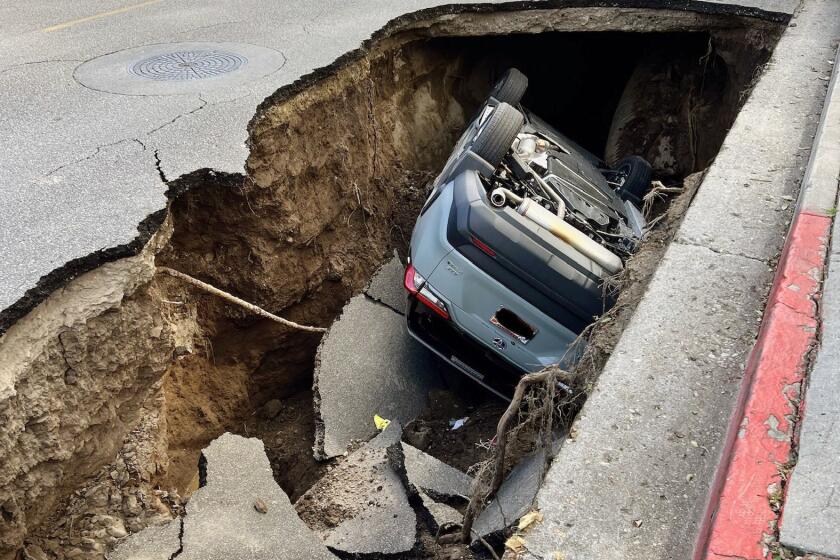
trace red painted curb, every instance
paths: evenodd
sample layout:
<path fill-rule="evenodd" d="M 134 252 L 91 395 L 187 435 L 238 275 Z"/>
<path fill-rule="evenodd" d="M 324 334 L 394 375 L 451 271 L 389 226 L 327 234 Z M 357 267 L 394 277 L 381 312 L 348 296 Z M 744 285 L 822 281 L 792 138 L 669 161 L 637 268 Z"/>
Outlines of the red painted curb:
<path fill-rule="evenodd" d="M 694 556 L 695 560 L 766 559 L 765 535 L 774 533 L 778 518 L 770 506 L 770 496 L 780 479 L 777 465 L 788 462 L 793 428 L 788 419 L 795 410 L 800 385 L 805 373 L 805 359 L 816 338 L 817 324 L 815 297 L 818 293 L 823 273 L 832 218 L 802 211 L 795 219 L 791 227 L 776 274 L 757 340 L 746 365 L 737 406 L 733 415 Z"/>

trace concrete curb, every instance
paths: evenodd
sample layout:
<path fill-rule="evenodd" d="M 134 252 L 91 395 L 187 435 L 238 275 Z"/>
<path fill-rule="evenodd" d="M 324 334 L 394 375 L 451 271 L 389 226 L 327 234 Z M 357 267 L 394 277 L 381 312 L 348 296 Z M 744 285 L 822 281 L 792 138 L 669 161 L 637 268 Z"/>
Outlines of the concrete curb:
<path fill-rule="evenodd" d="M 840 128 L 840 83 L 836 64 L 809 161 L 804 175 L 796 211 L 776 274 L 757 340 L 746 367 L 737 406 L 730 425 L 724 450 L 694 556 L 696 560 L 721 560 L 725 558 L 764 558 L 768 556 L 766 542 L 776 534 L 780 514 L 770 498 L 782 499 L 780 466 L 790 462 L 800 390 L 807 370 L 809 353 L 816 343 L 819 324 L 817 302 L 824 273 L 837 191 L 837 178 L 825 172 L 836 163 L 840 149 L 834 142 L 835 129 Z"/>

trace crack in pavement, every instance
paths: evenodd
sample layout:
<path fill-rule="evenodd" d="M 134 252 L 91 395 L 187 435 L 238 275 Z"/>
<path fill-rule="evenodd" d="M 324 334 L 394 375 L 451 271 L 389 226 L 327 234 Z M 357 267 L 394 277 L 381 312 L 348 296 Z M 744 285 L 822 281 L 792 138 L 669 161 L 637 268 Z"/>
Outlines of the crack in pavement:
<path fill-rule="evenodd" d="M 167 127 L 183 117 L 186 117 L 203 109 L 208 105 L 208 102 L 199 95 L 198 98 L 201 103 L 201 105 L 185 113 L 181 113 L 177 115 L 173 118 L 166 122 L 150 130 L 145 133 L 146 136 L 150 136 L 155 133 L 164 128 Z"/>
<path fill-rule="evenodd" d="M 53 169 L 45 174 L 44 177 L 48 177 L 65 168 L 87 161 L 96 157 L 104 150 L 108 148 L 113 147 L 126 142 L 135 142 L 141 146 L 144 152 L 146 149 L 146 145 L 140 140 L 136 138 L 123 138 L 123 139 L 110 143 L 98 146 L 96 148 L 94 152 L 76 160 L 61 165 Z"/>
<path fill-rule="evenodd" d="M 160 178 L 163 183 L 168 183 L 167 178 L 163 169 L 161 159 L 159 155 L 159 149 L 156 148 L 153 153 L 154 158 L 155 162 L 155 166 L 158 172 Z"/>
<path fill-rule="evenodd" d="M 766 260 L 761 258 L 741 253 L 727 251 L 687 240 L 676 238 L 670 243 L 687 246 L 703 248 L 719 255 L 739 257 L 762 263 L 769 266 L 771 258 Z"/>
<path fill-rule="evenodd" d="M 179 517 L 180 526 L 179 531 L 178 537 L 179 541 L 179 548 L 170 555 L 169 560 L 173 560 L 177 557 L 182 554 L 184 549 L 184 544 L 185 524 L 186 510 L 183 515 Z"/>
<path fill-rule="evenodd" d="M 405 312 L 396 309 L 383 301 L 372 296 L 365 291 L 363 294 L 365 297 L 365 299 L 388 309 L 398 314 L 399 315 L 404 316 Z"/>
<path fill-rule="evenodd" d="M 79 63 L 84 62 L 84 60 L 76 59 L 46 59 L 48 60 L 43 60 L 27 62 L 12 65 L 0 70 L 0 75 L 13 70 L 26 67 L 32 65 L 44 64 L 53 63 Z"/>

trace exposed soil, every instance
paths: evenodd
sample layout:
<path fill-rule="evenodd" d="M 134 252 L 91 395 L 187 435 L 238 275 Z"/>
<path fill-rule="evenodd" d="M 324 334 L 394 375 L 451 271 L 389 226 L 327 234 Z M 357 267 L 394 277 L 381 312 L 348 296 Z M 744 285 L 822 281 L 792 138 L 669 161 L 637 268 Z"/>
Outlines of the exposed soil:
<path fill-rule="evenodd" d="M 465 472 L 470 472 L 476 464 L 488 459 L 490 455 L 490 443 L 496 432 L 496 424 L 508 404 L 476 387 L 468 385 L 473 383 L 465 378 L 462 382 L 456 384 L 453 391 L 436 391 L 430 394 L 430 405 L 419 418 L 405 427 L 403 438 L 408 443 Z M 454 429 L 453 421 L 468 418 L 461 428 Z M 452 371 L 450 378 L 463 377 L 459 373 Z"/>
<path fill-rule="evenodd" d="M 638 33 L 655 30 L 653 17 L 628 19 L 637 33 L 618 33 L 621 20 L 573 10 L 557 21 L 558 28 L 594 26 L 605 33 L 535 33 L 553 21 L 550 9 L 537 21 L 508 14 L 504 20 L 472 14 L 468 32 L 455 19 L 420 24 L 389 34 L 325 72 L 284 89 L 265 101 L 249 127 L 250 155 L 245 176 L 198 171 L 171 183 L 168 221 L 145 254 L 100 268 L 76 280 L 10 329 L 0 342 L 0 360 L 17 360 L 16 395 L 0 405 L 0 419 L 8 426 L 0 441 L 0 511 L 6 524 L 0 534 L 0 559 L 14 558 L 26 543 L 26 557 L 101 559 L 106 549 L 127 532 L 177 514 L 198 483 L 198 452 L 225 431 L 262 438 L 278 482 L 294 501 L 328 468 L 312 460 L 313 414 L 311 401 L 312 361 L 320 338 L 257 318 L 167 276 L 153 274 L 154 264 L 175 267 L 287 318 L 326 327 L 395 248 L 404 252 L 427 182 L 440 167 L 460 131 L 502 69 L 513 63 L 532 75 L 530 106 L 600 155 L 617 143 L 630 152 L 660 153 L 668 146 L 679 165 L 658 170 L 677 179 L 701 168 L 716 153 L 757 64 L 765 61 L 775 37 L 770 25 L 748 19 L 659 11 L 669 33 Z M 453 380 L 452 392 L 434 395 L 431 408 L 405 430 L 408 441 L 464 471 L 487 458 L 486 444 L 505 405 Z M 680 61 L 680 79 L 662 80 L 657 111 L 673 127 L 646 135 L 635 123 L 630 136 L 610 131 L 611 118 L 638 60 L 649 50 L 715 54 L 713 75 L 704 59 Z M 609 354 L 691 197 L 684 194 L 630 265 L 612 322 L 597 325 L 588 359 L 594 373 Z M 82 282 L 93 281 L 103 294 L 94 304 L 73 290 Z M 712 135 L 692 107 L 718 108 Z M 39 349 L 22 358 L 1 345 L 19 340 Z M 433 546 L 426 535 L 425 557 L 471 553 Z M 281 401 L 276 417 L 263 412 L 271 399 Z M 470 417 L 462 429 L 450 430 L 449 420 Z M 577 53 L 566 57 L 539 56 L 551 52 Z M 691 143 L 681 138 L 690 123 Z M 685 89 L 685 83 L 715 85 Z M 676 32 L 679 21 L 689 32 Z"/>

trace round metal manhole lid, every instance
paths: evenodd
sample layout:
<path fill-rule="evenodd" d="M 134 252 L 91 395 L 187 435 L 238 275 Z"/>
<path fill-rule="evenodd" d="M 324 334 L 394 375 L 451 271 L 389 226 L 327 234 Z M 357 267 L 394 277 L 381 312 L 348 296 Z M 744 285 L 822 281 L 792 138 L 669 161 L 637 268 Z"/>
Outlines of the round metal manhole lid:
<path fill-rule="evenodd" d="M 74 76 L 81 85 L 98 91 L 128 95 L 167 95 L 190 94 L 238 86 L 271 74 L 282 68 L 286 60 L 283 54 L 273 49 L 254 45 L 237 43 L 222 43 L 190 42 L 148 45 L 115 52 L 89 60 L 75 69 Z"/>
<path fill-rule="evenodd" d="M 176 51 L 153 56 L 135 63 L 128 68 L 131 73 L 144 78 L 156 80 L 176 81 L 199 80 L 233 72 L 249 62 L 246 57 L 233 53 L 216 50 L 189 50 L 187 51 Z"/>

